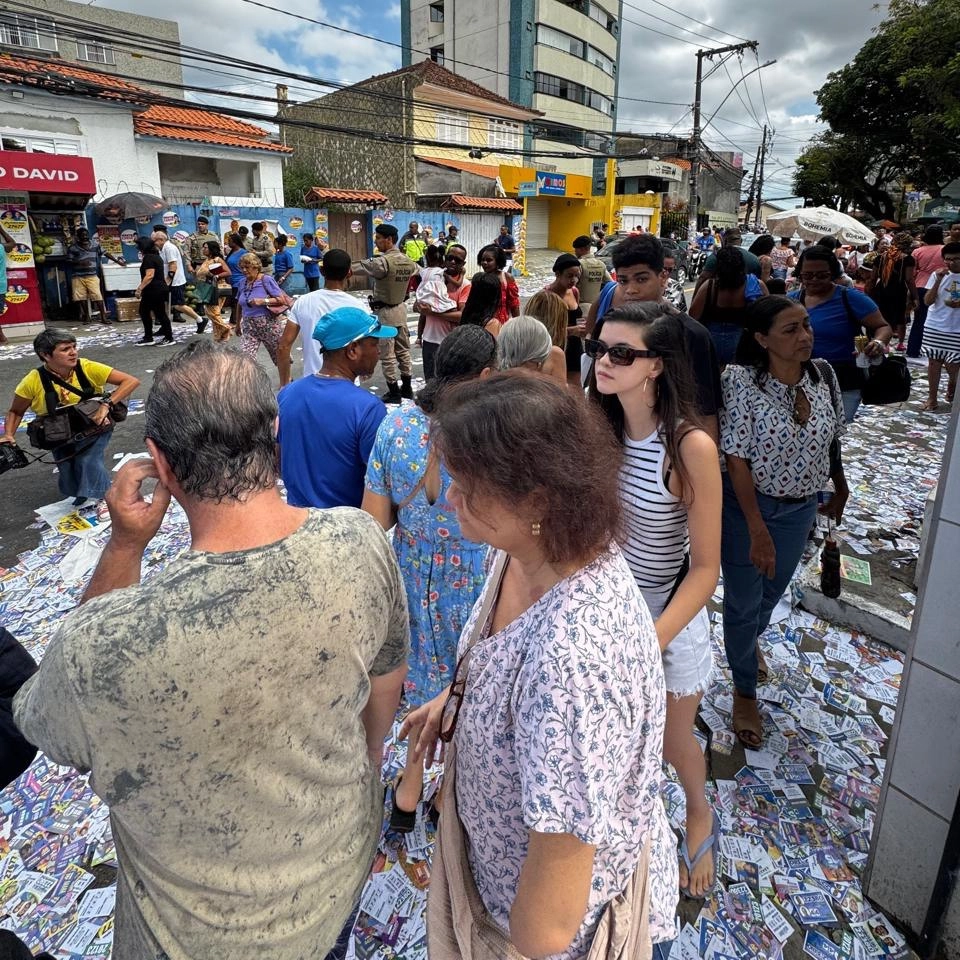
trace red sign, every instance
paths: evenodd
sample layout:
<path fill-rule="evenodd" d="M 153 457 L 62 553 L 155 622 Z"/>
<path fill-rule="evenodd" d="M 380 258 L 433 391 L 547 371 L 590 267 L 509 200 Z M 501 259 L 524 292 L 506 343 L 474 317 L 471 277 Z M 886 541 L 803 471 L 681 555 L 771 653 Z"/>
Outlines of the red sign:
<path fill-rule="evenodd" d="M 12 190 L 49 193 L 94 195 L 97 189 L 92 159 L 85 157 L 56 155 L 15 151 L 0 151 L 0 190 Z"/>

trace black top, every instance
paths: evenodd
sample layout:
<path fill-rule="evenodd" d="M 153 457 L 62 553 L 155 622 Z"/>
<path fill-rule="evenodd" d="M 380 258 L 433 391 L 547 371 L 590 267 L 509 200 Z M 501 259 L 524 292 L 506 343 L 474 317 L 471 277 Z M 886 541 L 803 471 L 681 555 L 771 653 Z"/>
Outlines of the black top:
<path fill-rule="evenodd" d="M 153 268 L 154 272 L 152 280 L 145 289 L 150 291 L 151 293 L 166 292 L 167 288 L 164 273 L 164 264 L 160 255 L 155 253 L 148 253 L 143 255 L 142 261 L 140 265 L 140 275 L 142 280 L 149 269 Z"/>

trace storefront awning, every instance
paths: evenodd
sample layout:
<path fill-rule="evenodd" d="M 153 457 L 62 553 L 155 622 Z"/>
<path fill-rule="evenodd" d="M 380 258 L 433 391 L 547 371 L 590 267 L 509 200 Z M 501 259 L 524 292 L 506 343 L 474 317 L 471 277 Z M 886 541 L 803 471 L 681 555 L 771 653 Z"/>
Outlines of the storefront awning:
<path fill-rule="evenodd" d="M 0 151 L 0 191 L 18 191 L 40 194 L 81 195 L 89 198 L 96 193 L 97 188 L 92 159 L 85 157 L 45 154 L 20 151 Z"/>
<path fill-rule="evenodd" d="M 507 198 L 470 197 L 459 194 L 454 194 L 440 206 L 445 209 L 466 209 L 493 210 L 511 212 L 522 212 L 523 206 L 515 200 Z"/>
<path fill-rule="evenodd" d="M 389 199 L 386 195 L 374 190 L 359 190 L 314 187 L 305 195 L 305 202 L 323 202 L 347 204 L 359 203 L 360 204 L 379 205 L 387 203 Z"/>

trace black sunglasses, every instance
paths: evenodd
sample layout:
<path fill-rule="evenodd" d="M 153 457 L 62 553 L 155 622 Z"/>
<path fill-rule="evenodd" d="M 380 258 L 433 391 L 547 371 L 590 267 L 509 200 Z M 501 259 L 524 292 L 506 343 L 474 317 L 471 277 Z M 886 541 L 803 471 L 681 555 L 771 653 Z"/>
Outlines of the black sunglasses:
<path fill-rule="evenodd" d="M 448 262 L 449 261 L 462 264 L 465 263 L 465 259 L 461 258 L 451 255 L 446 255 L 445 258 Z"/>
<path fill-rule="evenodd" d="M 635 349 L 622 345 L 617 345 L 609 347 L 600 340 L 592 339 L 585 339 L 583 345 L 585 354 L 592 359 L 599 359 L 607 354 L 614 365 L 631 366 L 636 359 L 645 358 L 653 358 L 659 355 L 656 351 Z"/>

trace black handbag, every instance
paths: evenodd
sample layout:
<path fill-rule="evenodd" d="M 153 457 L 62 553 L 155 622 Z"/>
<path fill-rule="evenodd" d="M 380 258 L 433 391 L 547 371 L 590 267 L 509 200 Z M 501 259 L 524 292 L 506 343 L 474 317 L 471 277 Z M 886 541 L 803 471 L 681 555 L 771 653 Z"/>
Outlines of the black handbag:
<path fill-rule="evenodd" d="M 862 402 L 866 405 L 881 405 L 907 402 L 910 396 L 912 379 L 905 357 L 887 355 L 879 365 L 870 367 L 866 372 L 865 380 L 861 389 Z"/>
<path fill-rule="evenodd" d="M 28 440 L 33 447 L 46 450 L 54 450 L 73 440 L 82 440 L 101 432 L 112 424 L 112 418 L 105 425 L 98 425 L 92 419 L 102 401 L 96 398 L 96 392 L 82 368 L 82 364 L 78 361 L 76 372 L 79 389 L 51 373 L 44 367 L 37 368 L 44 390 L 46 407 L 49 412 L 45 416 L 37 417 L 27 425 Z M 82 398 L 76 404 L 60 406 L 54 383 Z"/>

